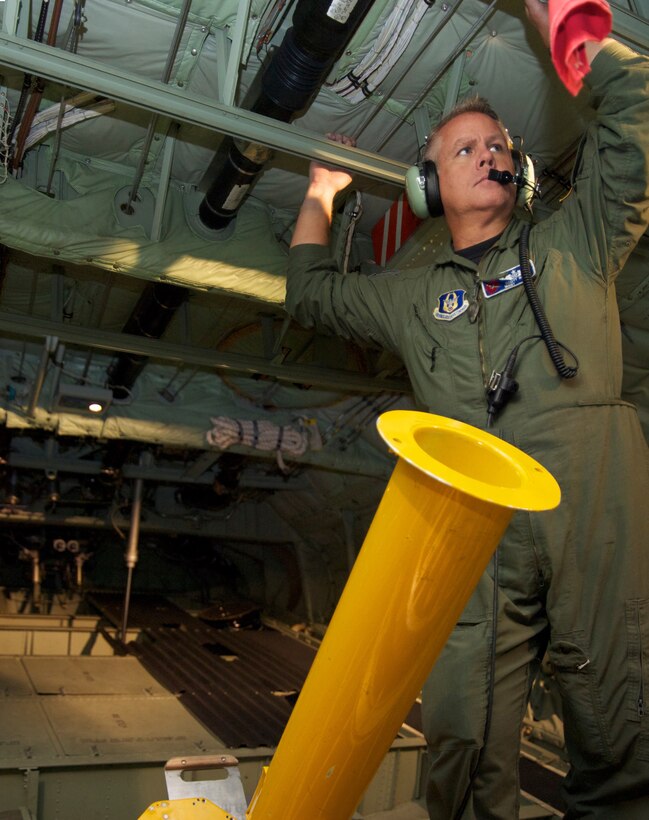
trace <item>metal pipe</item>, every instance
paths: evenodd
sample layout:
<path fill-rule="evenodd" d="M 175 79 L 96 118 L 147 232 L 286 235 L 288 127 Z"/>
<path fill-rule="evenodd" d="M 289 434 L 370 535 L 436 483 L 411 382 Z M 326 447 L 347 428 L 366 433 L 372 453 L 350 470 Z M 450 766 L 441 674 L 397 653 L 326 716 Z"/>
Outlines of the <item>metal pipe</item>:
<path fill-rule="evenodd" d="M 127 580 L 125 593 L 121 639 L 124 644 L 126 641 L 133 572 L 139 558 L 138 551 L 139 534 L 141 515 L 142 496 L 143 488 L 143 480 L 139 478 L 134 481 L 134 490 L 127 550 L 125 556 L 125 561 L 127 569 Z"/>
<path fill-rule="evenodd" d="M 32 550 L 30 553 L 32 568 L 32 583 L 33 603 L 34 611 L 41 612 L 42 601 L 41 594 L 41 575 L 40 554 L 38 550 Z"/>
<path fill-rule="evenodd" d="M 34 417 L 35 410 L 38 403 L 46 375 L 49 361 L 52 354 L 56 349 L 58 342 L 57 337 L 46 336 L 41 358 L 33 386 L 28 407 L 25 414 L 30 418 Z"/>
<path fill-rule="evenodd" d="M 243 53 L 245 46 L 245 37 L 250 10 L 251 0 L 239 0 L 235 23 L 232 33 L 231 45 L 225 77 L 222 87 L 221 101 L 228 105 L 234 105 L 240 65 L 244 62 Z"/>
<path fill-rule="evenodd" d="M 75 566 L 75 583 L 77 588 L 81 589 L 83 585 L 83 566 L 85 562 L 90 556 L 86 553 L 80 553 L 75 556 L 74 560 Z"/>
<path fill-rule="evenodd" d="M 550 474 L 529 456 L 491 435 L 454 420 L 414 411 L 389 411 L 376 422 L 381 436 L 399 459 L 330 624 L 270 766 L 260 780 L 247 812 L 247 820 L 344 820 L 350 818 L 399 729 L 500 540 L 515 509 L 542 510 L 558 506 L 560 489 Z"/>

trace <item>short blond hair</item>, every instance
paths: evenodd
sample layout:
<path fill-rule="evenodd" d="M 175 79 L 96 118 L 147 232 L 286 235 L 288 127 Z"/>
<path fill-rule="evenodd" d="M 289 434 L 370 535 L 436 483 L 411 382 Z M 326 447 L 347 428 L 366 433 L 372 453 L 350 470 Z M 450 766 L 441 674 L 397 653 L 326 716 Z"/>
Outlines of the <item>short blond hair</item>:
<path fill-rule="evenodd" d="M 468 113 L 476 113 L 486 115 L 495 121 L 501 129 L 505 137 L 510 148 L 513 148 L 513 144 L 506 128 L 496 112 L 488 101 L 484 98 L 480 96 L 474 96 L 465 99 L 456 104 L 450 112 L 441 118 L 431 131 L 427 138 L 424 156 L 428 159 L 436 160 L 436 151 L 438 138 L 441 130 L 451 121 L 459 116 Z"/>

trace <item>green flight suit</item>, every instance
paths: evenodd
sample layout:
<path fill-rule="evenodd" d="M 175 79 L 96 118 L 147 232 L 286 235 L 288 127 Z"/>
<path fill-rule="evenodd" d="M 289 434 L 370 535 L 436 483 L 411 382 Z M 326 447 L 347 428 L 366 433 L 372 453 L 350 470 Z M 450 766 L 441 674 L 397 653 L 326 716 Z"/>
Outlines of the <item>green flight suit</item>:
<path fill-rule="evenodd" d="M 574 189 L 559 211 L 531 229 L 529 244 L 537 291 L 556 338 L 579 358 L 579 374 L 569 381 L 560 379 L 542 341 L 534 339 L 521 343 L 515 374 L 521 388 L 497 418 L 491 431 L 522 449 L 549 469 L 562 487 L 562 504 L 553 512 L 516 514 L 498 550 L 496 657 L 488 741 L 482 753 L 490 694 L 494 566 L 485 574 L 424 687 L 424 722 L 432 762 L 427 797 L 432 819 L 455 818 L 475 767 L 479 764 L 464 817 L 512 820 L 518 816 L 518 757 L 520 728 L 531 681 L 547 646 L 560 687 L 571 770 L 564 783 L 569 818 L 649 819 L 649 719 L 642 700 L 649 692 L 649 453 L 634 407 L 620 399 L 622 369 L 620 331 L 614 281 L 648 222 L 649 110 L 649 61 L 617 43 L 599 52 L 586 79 L 598 117 L 587 130 L 577 162 Z M 326 247 L 298 245 L 290 254 L 286 308 L 299 322 L 344 336 L 374 341 L 399 354 L 406 365 L 418 402 L 427 410 L 486 428 L 485 387 L 493 370 L 501 371 L 515 345 L 539 332 L 517 272 L 522 221 L 516 217 L 477 266 L 446 247 L 426 268 L 341 276 Z"/>

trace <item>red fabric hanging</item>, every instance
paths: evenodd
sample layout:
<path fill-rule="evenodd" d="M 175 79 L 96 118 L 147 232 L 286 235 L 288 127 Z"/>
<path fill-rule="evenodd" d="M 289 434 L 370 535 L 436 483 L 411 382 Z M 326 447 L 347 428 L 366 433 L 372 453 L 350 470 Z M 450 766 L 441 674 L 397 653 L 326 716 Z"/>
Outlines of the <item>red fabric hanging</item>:
<path fill-rule="evenodd" d="M 612 12 L 606 0 L 549 0 L 550 45 L 553 62 L 559 77 L 573 97 L 579 92 L 582 86 L 582 79 L 590 70 L 584 46 L 585 41 L 602 41 L 612 30 Z"/>

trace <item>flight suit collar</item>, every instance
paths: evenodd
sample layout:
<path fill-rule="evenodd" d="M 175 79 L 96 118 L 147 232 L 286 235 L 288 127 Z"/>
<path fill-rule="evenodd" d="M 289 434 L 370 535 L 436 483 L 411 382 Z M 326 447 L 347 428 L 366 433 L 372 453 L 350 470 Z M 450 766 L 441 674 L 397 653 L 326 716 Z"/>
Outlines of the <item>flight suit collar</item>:
<path fill-rule="evenodd" d="M 463 257 L 456 253 L 453 248 L 449 238 L 442 247 L 435 260 L 435 267 L 443 267 L 448 265 L 459 266 L 479 275 L 480 278 L 487 277 L 486 270 L 479 271 L 478 265 Z M 503 251 L 513 248 L 518 245 L 521 232 L 527 221 L 514 214 L 508 225 L 498 239 L 494 242 L 493 249 Z"/>

